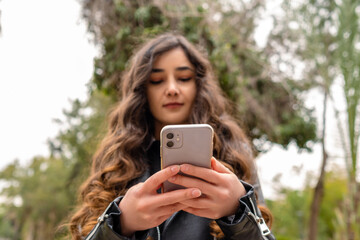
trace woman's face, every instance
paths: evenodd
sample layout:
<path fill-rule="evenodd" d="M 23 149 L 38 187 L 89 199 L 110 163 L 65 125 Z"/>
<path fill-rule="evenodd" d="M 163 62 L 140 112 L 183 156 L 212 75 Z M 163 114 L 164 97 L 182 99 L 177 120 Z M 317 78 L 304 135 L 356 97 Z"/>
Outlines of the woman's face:
<path fill-rule="evenodd" d="M 152 67 L 152 72 L 149 79 L 147 81 L 146 92 L 150 110 L 154 118 L 156 135 L 157 136 L 163 126 L 171 124 L 180 124 L 187 123 L 196 96 L 195 69 L 193 65 L 189 61 L 181 48 L 175 48 L 158 56 L 155 61 Z"/>

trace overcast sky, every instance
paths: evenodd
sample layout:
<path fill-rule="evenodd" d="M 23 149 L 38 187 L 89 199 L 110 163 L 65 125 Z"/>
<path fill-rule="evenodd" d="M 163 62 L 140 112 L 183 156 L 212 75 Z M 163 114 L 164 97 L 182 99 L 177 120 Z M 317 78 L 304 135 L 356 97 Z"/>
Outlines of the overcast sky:
<path fill-rule="evenodd" d="M 1 112 L 0 125 L 0 170 L 15 159 L 19 159 L 24 164 L 37 155 L 47 156 L 49 152 L 46 144 L 47 139 L 55 136 L 59 129 L 53 121 L 54 118 L 63 118 L 62 109 L 71 107 L 68 100 L 78 98 L 85 100 L 86 96 L 86 84 L 91 77 L 93 69 L 93 59 L 97 52 L 93 44 L 89 43 L 85 25 L 80 18 L 80 7 L 77 0 L 0 0 L 2 34 L 0 38 L 0 108 Z M 291 145 L 287 151 L 275 146 L 269 153 L 260 156 L 257 161 L 265 197 L 273 196 L 272 179 L 281 173 L 281 183 L 288 186 L 301 187 L 306 178 L 306 172 L 311 171 L 315 173 L 318 171 L 321 157 L 319 145 L 313 153 L 298 154 L 295 146 Z M 262 34 L 267 33 L 271 27 L 271 22 L 268 18 L 261 22 L 261 30 L 255 35 L 258 39 L 260 45 L 264 44 Z M 310 98 L 310 105 L 314 106 L 322 100 L 321 96 L 315 93 Z M 272 6 L 274 10 L 278 6 Z"/>
<path fill-rule="evenodd" d="M 63 117 L 62 109 L 70 107 L 69 99 L 86 99 L 86 89 L 85 85 L 91 77 L 93 66 L 93 59 L 96 54 L 94 46 L 88 42 L 85 24 L 80 21 L 80 7 L 76 0 L 0 0 L 2 34 L 0 38 L 0 108 L 1 112 L 0 125 L 0 168 L 17 158 L 22 162 L 27 161 L 36 155 L 48 155 L 46 140 L 57 133 L 59 127 L 51 120 Z"/>

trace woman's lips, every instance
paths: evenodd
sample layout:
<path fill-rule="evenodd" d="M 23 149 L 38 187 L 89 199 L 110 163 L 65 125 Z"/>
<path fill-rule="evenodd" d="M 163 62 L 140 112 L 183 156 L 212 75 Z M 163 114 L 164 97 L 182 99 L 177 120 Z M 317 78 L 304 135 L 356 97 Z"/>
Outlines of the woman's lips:
<path fill-rule="evenodd" d="M 181 103 L 173 102 L 175 103 L 168 103 L 163 105 L 163 107 L 173 109 L 173 108 L 177 108 L 182 106 L 185 104 Z"/>

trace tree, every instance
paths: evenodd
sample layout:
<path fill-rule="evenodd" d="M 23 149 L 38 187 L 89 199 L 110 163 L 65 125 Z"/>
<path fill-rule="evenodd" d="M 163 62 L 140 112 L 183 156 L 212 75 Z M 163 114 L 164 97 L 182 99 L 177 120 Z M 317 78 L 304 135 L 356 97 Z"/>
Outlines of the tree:
<path fill-rule="evenodd" d="M 65 182 L 59 180 L 68 178 L 69 168 L 66 161 L 60 159 L 50 158 L 34 157 L 29 166 L 21 166 L 18 162 L 8 165 L 4 170 L 0 172 L 0 179 L 7 182 L 1 191 L 1 195 L 7 200 L 1 204 L 1 209 L 5 210 L 3 216 L 4 222 L 11 226 L 13 230 L 4 234 L 11 234 L 11 239 L 54 239 L 54 233 L 64 217 L 66 216 L 72 201 L 71 197 L 65 190 Z"/>
<path fill-rule="evenodd" d="M 260 0 L 245 3 L 241 1 L 191 1 L 138 1 L 120 0 L 114 1 L 92 0 L 83 2 L 83 16 L 89 24 L 89 30 L 94 33 L 94 40 L 102 45 L 102 55 L 95 60 L 94 77 L 91 84 L 91 90 L 97 89 L 116 98 L 121 75 L 132 52 L 139 43 L 157 34 L 168 31 L 176 31 L 183 34 L 196 44 L 201 44 L 206 50 L 219 78 L 221 87 L 235 103 L 237 115 L 252 139 L 256 139 L 256 146 L 261 152 L 263 143 L 267 141 L 278 143 L 285 147 L 293 140 L 300 148 L 309 149 L 309 141 L 315 140 L 315 124 L 310 112 L 304 107 L 299 99 L 299 90 L 292 80 L 278 75 L 276 79 L 272 77 L 274 72 L 265 55 L 256 46 L 253 36 L 256 24 L 256 18 L 264 6 L 264 2 Z"/>
<path fill-rule="evenodd" d="M 353 203 L 350 212 L 358 215 L 358 200 L 359 190 L 354 176 L 356 175 L 358 141 L 359 137 L 359 128 L 356 123 L 359 112 L 358 108 L 360 85 L 358 74 L 359 70 L 359 51 L 356 47 L 359 42 L 359 25 L 358 13 L 359 5 L 358 1 L 343 1 L 338 3 L 334 1 L 309 1 L 293 2 L 284 1 L 283 7 L 286 17 L 277 20 L 271 43 L 275 47 L 282 46 L 290 52 L 292 59 L 288 62 L 285 56 L 280 54 L 277 59 L 293 68 L 301 62 L 305 65 L 303 75 L 305 83 L 322 89 L 324 96 L 323 133 L 322 132 L 323 162 L 317 184 L 314 190 L 311 221 L 309 223 L 309 239 L 315 239 L 317 235 L 317 219 L 319 207 L 323 196 L 325 176 L 324 172 L 328 157 L 325 148 L 326 110 L 328 97 L 332 98 L 331 86 L 336 79 L 342 79 L 344 83 L 344 93 L 347 105 L 348 132 L 349 148 L 344 135 L 341 136 L 349 178 L 349 191 Z M 350 228 L 352 224 L 348 220 L 349 239 L 353 239 Z"/>
<path fill-rule="evenodd" d="M 315 176 L 308 175 L 308 182 L 303 190 L 296 190 L 280 187 L 278 191 L 279 198 L 273 201 L 268 200 L 268 205 L 272 210 L 275 219 L 273 229 L 272 229 L 278 240 L 303 239 L 307 239 L 308 225 L 310 221 L 310 214 L 309 210 L 312 200 L 312 187 L 309 183 Z M 336 221 L 338 212 L 333 210 L 340 207 L 344 195 L 348 194 L 348 190 L 346 184 L 347 179 L 345 174 L 337 166 L 333 166 L 326 174 L 327 181 L 324 184 L 324 197 L 323 202 L 319 209 L 318 230 L 317 240 L 335 239 L 337 232 L 338 224 Z M 282 186 L 277 181 L 273 183 Z"/>
<path fill-rule="evenodd" d="M 317 221 L 322 200 L 324 193 L 325 169 L 328 161 L 328 154 L 326 150 L 325 140 L 326 134 L 326 118 L 328 97 L 332 83 L 336 77 L 334 69 L 335 60 L 331 57 L 334 51 L 330 46 L 335 43 L 335 35 L 331 32 L 334 21 L 334 17 L 332 13 L 335 6 L 328 1 L 314 1 L 292 2 L 284 1 L 283 6 L 285 14 L 282 27 L 274 30 L 272 44 L 279 44 L 292 50 L 291 53 L 296 59 L 305 63 L 306 65 L 304 76 L 306 84 L 316 86 L 324 95 L 322 121 L 322 131 L 320 137 L 322 148 L 322 162 L 317 183 L 314 189 L 313 198 L 311 206 L 308 239 L 313 240 L 317 238 Z M 291 60 L 285 64 L 289 64 L 291 69 L 298 63 L 295 61 Z M 282 61 L 284 52 L 277 52 Z M 287 33 L 285 38 L 281 35 Z"/>
<path fill-rule="evenodd" d="M 359 208 L 360 200 L 360 185 L 359 181 L 356 177 L 358 172 L 358 157 L 360 126 L 359 122 L 360 120 L 360 79 L 359 75 L 360 71 L 360 51 L 359 47 L 360 39 L 359 29 L 360 31 L 359 14 L 360 4 L 358 1 L 350 0 L 344 0 L 339 7 L 339 25 L 337 37 L 338 42 L 337 55 L 337 60 L 341 71 L 341 75 L 344 85 L 343 89 L 347 107 L 346 115 L 347 117 L 347 127 L 348 131 L 347 138 L 347 147 L 345 150 L 345 159 L 349 177 L 349 203 L 348 207 L 347 232 L 348 239 L 360 239 L 360 212 Z"/>
<path fill-rule="evenodd" d="M 69 111 L 64 110 L 65 121 L 57 120 L 57 122 L 62 129 L 58 133 L 57 137 L 49 141 L 50 150 L 52 155 L 71 163 L 70 167 L 71 169 L 70 173 L 67 179 L 65 179 L 68 193 L 74 195 L 73 202 L 76 200 L 74 193 L 76 193 L 80 185 L 85 179 L 88 174 L 90 167 L 92 155 L 100 142 L 106 131 L 106 118 L 114 101 L 109 97 L 95 90 L 88 101 L 83 103 L 77 100 L 73 101 L 72 107 Z"/>
<path fill-rule="evenodd" d="M 234 114 L 247 132 L 258 151 L 265 151 L 264 143 L 278 143 L 285 147 L 291 142 L 295 142 L 301 149 L 310 150 L 310 142 L 316 140 L 315 121 L 310 110 L 306 109 L 299 98 L 300 88 L 290 79 L 279 76 L 273 79 L 274 70 L 272 70 L 266 57 L 256 46 L 253 36 L 257 17 L 264 4 L 262 0 L 253 1 L 246 3 L 242 2 L 206 1 L 202 0 L 192 1 L 140 1 L 120 0 L 114 1 L 92 0 L 83 2 L 83 17 L 88 23 L 88 28 L 94 35 L 94 41 L 102 45 L 102 53 L 95 61 L 95 68 L 93 78 L 90 84 L 90 92 L 98 91 L 110 97 L 115 103 L 119 98 L 118 87 L 124 70 L 133 51 L 138 45 L 157 34 L 169 31 L 175 31 L 184 35 L 207 53 L 214 66 L 222 88 L 234 104 Z"/>
<path fill-rule="evenodd" d="M 119 99 L 118 87 L 121 77 L 131 55 L 136 46 L 152 36 L 169 31 L 176 31 L 183 34 L 195 44 L 203 46 L 203 51 L 207 53 L 214 66 L 222 88 L 233 102 L 236 116 L 242 123 L 259 151 L 264 150 L 262 144 L 267 141 L 278 143 L 286 147 L 290 142 L 294 142 L 302 149 L 310 149 L 309 142 L 316 140 L 315 123 L 310 111 L 303 106 L 300 96 L 301 88 L 290 78 L 277 74 L 277 70 L 273 69 L 263 51 L 256 46 L 253 36 L 257 18 L 265 2 L 260 0 L 244 2 L 198 0 L 194 1 L 174 0 L 163 1 L 153 0 L 138 1 L 130 0 L 83 0 L 83 17 L 88 23 L 88 28 L 94 35 L 93 41 L 101 46 L 102 54 L 95 59 L 93 76 L 89 84 L 89 98 L 83 102 L 75 100 L 70 110 L 64 111 L 65 121 L 58 120 L 61 130 L 56 138 L 49 140 L 51 156 L 36 161 L 46 163 L 46 169 L 33 167 L 39 179 L 23 172 L 19 180 L 17 171 L 11 171 L 4 180 L 17 182 L 14 193 L 6 191 L 2 195 L 10 197 L 20 196 L 23 201 L 19 207 L 13 206 L 19 213 L 24 213 L 26 209 L 25 201 L 38 191 L 36 187 L 24 189 L 26 183 L 48 181 L 50 189 L 55 189 L 58 183 L 63 187 L 62 194 L 67 197 L 68 210 L 61 213 L 68 213 L 75 204 L 76 200 L 75 192 L 88 174 L 91 157 L 105 130 L 104 123 L 108 112 Z M 38 223 L 37 215 L 32 215 L 21 219 L 17 228 L 18 232 L 25 232 L 30 236 L 37 237 Z M 56 184 L 45 177 L 53 164 L 57 164 L 62 160 L 64 169 L 58 176 Z M 31 204 L 32 212 L 39 212 L 41 205 Z M 15 168 L 26 169 L 19 166 Z M 64 215 L 58 214 L 65 219 Z"/>
<path fill-rule="evenodd" d="M 14 240 L 21 239 L 57 239 L 62 237 L 65 226 L 57 228 L 68 220 L 68 215 L 72 210 L 76 202 L 78 189 L 81 183 L 88 174 L 91 157 L 104 131 L 105 117 L 111 102 L 108 97 L 94 92 L 90 101 L 85 104 L 77 100 L 73 101 L 72 110 L 64 111 L 65 121 L 56 120 L 62 129 L 56 138 L 49 141 L 51 156 L 47 157 L 34 157 L 29 165 L 23 167 L 16 161 L 0 172 L 0 181 L 7 183 L 0 193 L 0 195 L 8 200 L 0 206 L 0 218 L 4 220 L 0 224 L 0 237 L 9 237 Z M 10 225 L 11 228 L 4 228 Z"/>

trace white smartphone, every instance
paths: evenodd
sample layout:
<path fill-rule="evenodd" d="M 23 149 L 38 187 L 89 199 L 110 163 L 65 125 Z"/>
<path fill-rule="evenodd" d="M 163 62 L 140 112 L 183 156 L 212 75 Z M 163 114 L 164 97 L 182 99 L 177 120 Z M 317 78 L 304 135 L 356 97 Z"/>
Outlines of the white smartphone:
<path fill-rule="evenodd" d="M 160 135 L 160 141 L 161 169 L 165 168 L 171 165 L 179 165 L 184 163 L 188 163 L 200 167 L 211 168 L 211 159 L 213 152 L 213 137 L 214 133 L 212 127 L 207 124 L 183 124 L 181 125 L 168 125 L 162 128 Z M 178 189 L 185 188 L 167 181 L 163 185 L 162 191 L 166 192 Z"/>

